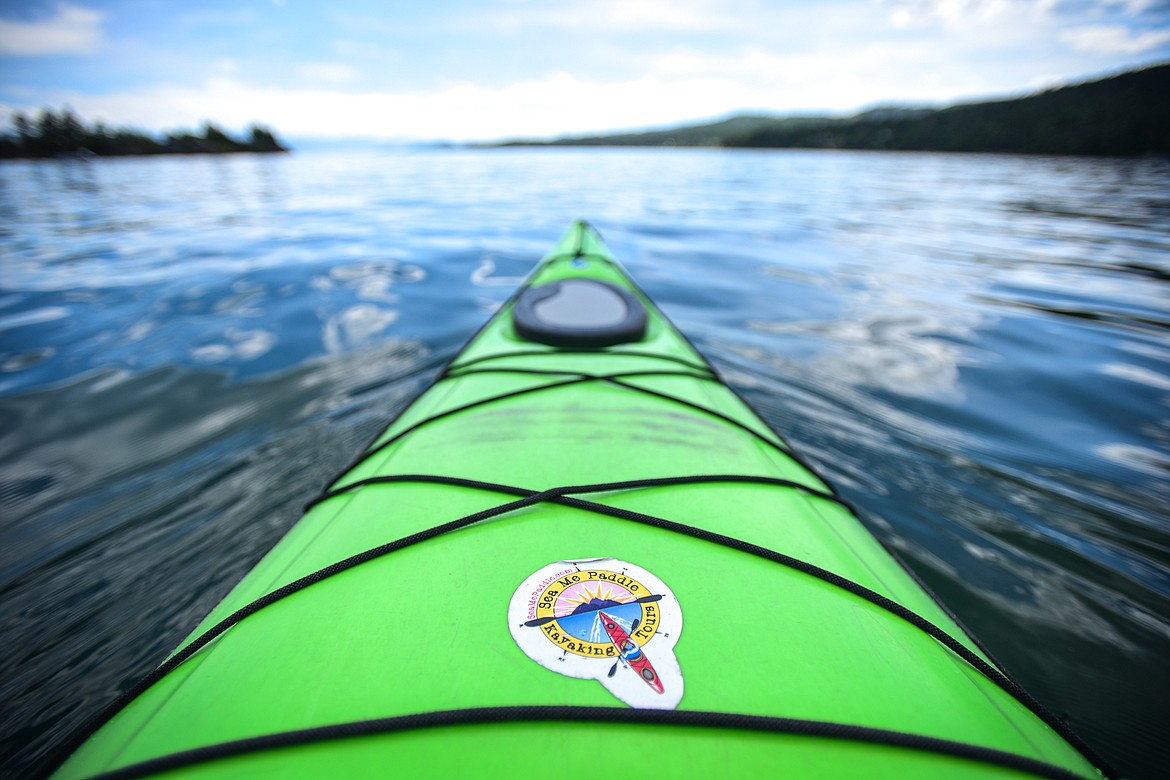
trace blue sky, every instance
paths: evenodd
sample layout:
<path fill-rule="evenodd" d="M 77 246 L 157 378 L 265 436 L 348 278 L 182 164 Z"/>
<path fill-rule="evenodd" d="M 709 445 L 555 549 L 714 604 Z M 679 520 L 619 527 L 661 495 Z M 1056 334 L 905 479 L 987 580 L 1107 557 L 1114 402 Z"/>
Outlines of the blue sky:
<path fill-rule="evenodd" d="M 207 119 L 233 130 L 261 121 L 288 138 L 488 139 L 636 128 L 718 117 L 739 111 L 846 112 L 884 103 L 945 103 L 987 96 L 1009 95 L 1170 59 L 1170 0 L 824 0 L 820 2 L 778 2 L 763 0 L 428 0 L 424 2 L 309 2 L 305 0 L 137 0 L 0 0 L 0 115 L 68 105 L 85 118 L 154 131 L 196 127 Z"/>

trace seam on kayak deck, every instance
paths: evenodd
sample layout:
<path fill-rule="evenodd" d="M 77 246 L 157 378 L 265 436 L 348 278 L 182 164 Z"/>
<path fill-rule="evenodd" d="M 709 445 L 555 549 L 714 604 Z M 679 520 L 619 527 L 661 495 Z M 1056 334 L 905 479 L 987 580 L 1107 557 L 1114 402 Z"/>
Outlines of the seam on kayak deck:
<path fill-rule="evenodd" d="M 426 475 L 407 475 L 385 478 L 381 481 L 409 481 L 459 485 L 522 497 L 433 527 L 348 557 L 302 577 L 243 606 L 187 644 L 91 720 L 62 748 L 62 756 L 72 753 L 88 737 L 130 703 L 220 635 L 262 609 L 316 583 L 384 555 L 509 512 L 546 501 L 669 530 L 751 554 L 791 568 L 849 592 L 910 623 L 946 647 L 1037 716 L 1097 766 L 1105 770 L 1109 766 L 1064 723 L 1012 679 L 1003 674 L 942 629 L 906 607 L 858 583 L 810 563 L 743 540 L 647 514 L 573 497 L 573 493 L 598 493 L 638 487 L 708 481 L 739 481 L 767 483 L 769 478 L 729 475 L 655 478 L 633 481 L 557 487 L 541 491 L 453 477 Z"/>
<path fill-rule="evenodd" d="M 759 431 L 725 414 L 681 398 L 622 381 L 627 378 L 651 376 L 681 376 L 715 382 L 720 382 L 716 377 L 701 376 L 686 372 L 663 370 L 651 370 L 596 374 L 568 370 L 551 372 L 560 376 L 569 375 L 567 379 L 515 390 L 484 398 L 442 411 L 409 425 L 389 438 L 364 451 L 330 480 L 329 484 L 333 484 L 360 465 L 406 436 L 424 426 L 457 413 L 536 392 L 589 382 L 603 382 L 684 406 L 721 420 L 742 430 L 803 466 L 803 461 L 780 441 L 775 441 Z M 511 373 L 512 369 L 492 369 L 496 371 Z"/>
<path fill-rule="evenodd" d="M 686 377 L 713 382 L 722 389 L 724 385 L 715 375 L 699 375 L 687 372 L 669 371 L 631 371 L 600 375 L 569 369 L 544 369 L 501 366 L 463 370 L 449 376 L 460 378 L 470 375 L 499 373 L 541 376 L 565 376 L 603 381 L 664 400 L 676 403 L 717 418 L 741 429 L 761 440 L 772 448 L 780 451 L 791 460 L 794 454 L 790 450 L 769 439 L 754 428 L 723 413 L 697 403 L 621 380 L 652 376 L 671 376 Z M 765 427 L 767 433 L 774 433 Z"/>
<path fill-rule="evenodd" d="M 572 354 L 599 354 L 610 356 L 660 357 L 703 372 L 704 376 L 693 377 L 708 380 L 730 393 L 760 424 L 765 431 L 775 437 L 775 442 L 743 423 L 730 418 L 732 424 L 744 429 L 803 468 L 835 494 L 837 490 L 797 451 L 784 435 L 766 422 L 744 398 L 725 382 L 717 371 L 709 362 L 701 365 L 683 359 L 632 351 L 612 352 L 583 348 L 552 351 L 528 350 L 518 352 L 494 354 L 475 359 L 459 365 L 451 364 L 436 378 L 436 383 L 450 377 L 457 378 L 466 374 L 490 372 L 585 376 L 583 372 L 571 370 L 513 368 L 505 366 L 467 371 L 462 370 L 482 361 L 497 360 L 513 356 L 540 356 Z M 628 376 L 648 376 L 652 373 L 619 372 L 608 376 L 594 375 L 597 379 L 603 379 L 630 389 L 691 406 L 697 410 L 718 416 L 725 421 L 729 418 L 706 407 L 628 383 L 613 381 Z M 701 360 L 706 361 L 697 348 L 662 315 L 664 319 Z M 952 615 L 967 636 L 990 657 L 986 648 Z M 329 484 L 333 484 L 348 472 L 349 467 L 339 473 Z M 387 425 L 373 441 L 377 441 L 391 427 L 393 423 Z M 366 452 L 353 462 L 355 466 L 371 453 Z M 932 600 L 939 601 L 929 589 L 924 588 Z M 903 561 L 894 556 L 899 565 L 907 569 Z M 390 444 L 386 441 L 380 447 Z M 852 507 L 853 514 L 859 514 Z M 910 574 L 917 580 L 918 575 Z"/>
<path fill-rule="evenodd" d="M 312 745 L 336 740 L 369 737 L 427 728 L 520 723 L 558 722 L 724 729 L 847 741 L 914 750 L 1004 767 L 1055 780 L 1085 780 L 1083 775 L 1037 759 L 988 747 L 917 734 L 851 724 L 792 718 L 694 710 L 663 710 L 589 706 L 521 705 L 437 711 L 333 724 L 234 740 L 169 754 L 97 775 L 93 780 L 129 780 L 168 771 L 261 752 Z"/>

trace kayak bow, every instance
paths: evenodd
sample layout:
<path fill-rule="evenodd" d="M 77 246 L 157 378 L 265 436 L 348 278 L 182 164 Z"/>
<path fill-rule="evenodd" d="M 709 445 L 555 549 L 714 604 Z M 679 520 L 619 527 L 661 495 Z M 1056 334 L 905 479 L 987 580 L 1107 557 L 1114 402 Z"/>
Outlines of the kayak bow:
<path fill-rule="evenodd" d="M 481 777 L 547 776 L 595 764 L 599 745 L 653 776 L 1009 777 L 1100 777 L 1100 762 L 1067 726 L 1021 689 L 859 522 L 843 500 L 740 399 L 632 281 L 592 228 L 579 222 L 562 238 L 525 283 L 440 374 L 310 506 L 306 514 L 162 665 L 99 715 L 73 742 L 57 777 L 140 776 L 180 770 L 184 777 L 216 778 L 268 773 L 286 778 L 395 773 L 441 775 L 474 770 Z M 610 673 L 620 661 L 637 674 Z"/>

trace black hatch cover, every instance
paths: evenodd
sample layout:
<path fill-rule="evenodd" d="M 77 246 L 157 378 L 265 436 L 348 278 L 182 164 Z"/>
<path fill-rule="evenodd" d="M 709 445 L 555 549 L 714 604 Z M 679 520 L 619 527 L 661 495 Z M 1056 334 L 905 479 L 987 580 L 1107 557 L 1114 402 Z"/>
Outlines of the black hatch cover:
<path fill-rule="evenodd" d="M 642 340 L 645 334 L 647 319 L 646 310 L 640 301 L 628 291 L 607 282 L 584 278 L 569 278 L 526 289 L 519 295 L 513 310 L 513 320 L 518 334 L 525 339 L 554 346 L 571 347 L 601 347 Z"/>

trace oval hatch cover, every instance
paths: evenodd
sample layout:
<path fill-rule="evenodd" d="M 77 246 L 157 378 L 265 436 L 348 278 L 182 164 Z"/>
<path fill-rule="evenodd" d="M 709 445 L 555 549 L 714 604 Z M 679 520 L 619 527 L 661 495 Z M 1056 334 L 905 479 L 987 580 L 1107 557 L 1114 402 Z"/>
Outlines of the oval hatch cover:
<path fill-rule="evenodd" d="M 513 310 L 513 320 L 519 335 L 525 339 L 555 346 L 578 347 L 600 347 L 643 340 L 648 317 L 641 302 L 628 291 L 607 282 L 584 278 L 569 278 L 526 289 L 519 296 Z"/>

